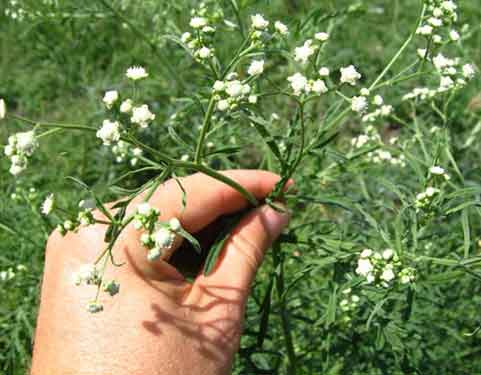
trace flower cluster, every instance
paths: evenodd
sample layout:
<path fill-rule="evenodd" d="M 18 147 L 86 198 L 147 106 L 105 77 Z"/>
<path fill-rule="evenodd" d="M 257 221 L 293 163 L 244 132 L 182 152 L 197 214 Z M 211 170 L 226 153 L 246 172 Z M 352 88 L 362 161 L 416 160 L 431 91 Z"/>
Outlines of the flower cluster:
<path fill-rule="evenodd" d="M 132 147 L 129 143 L 119 140 L 112 148 L 112 152 L 115 156 L 115 162 L 120 163 L 127 161 L 129 162 L 131 166 L 136 166 L 139 160 L 139 158 L 143 153 L 142 149 L 137 147 Z"/>
<path fill-rule="evenodd" d="M 375 110 L 363 116 L 362 121 L 371 123 L 381 118 L 385 118 L 392 114 L 393 110 L 393 106 L 385 104 L 382 95 L 376 95 L 372 98 L 371 102 L 376 108 Z M 369 95 L 369 90 L 367 90 L 367 95 Z"/>
<path fill-rule="evenodd" d="M 309 94 L 311 93 L 315 94 L 320 95 L 328 92 L 328 87 L 323 79 L 309 80 L 306 77 L 300 73 L 296 73 L 288 78 L 287 79 L 291 86 L 294 95 L 299 96 L 303 94 Z"/>
<path fill-rule="evenodd" d="M 386 249 L 381 252 L 377 252 L 370 249 L 364 249 L 361 253 L 357 263 L 357 267 L 355 271 L 358 275 L 365 278 L 367 283 L 387 288 L 393 285 L 397 279 L 402 284 L 412 283 L 415 279 L 415 269 L 403 267 L 398 255 L 391 249 Z"/>
<path fill-rule="evenodd" d="M 107 110 L 112 111 L 116 120 L 105 119 L 96 134 L 98 138 L 102 140 L 103 144 L 107 146 L 111 146 L 118 162 L 125 160 L 128 155 L 132 157 L 131 161 L 132 165 L 136 164 L 141 153 L 138 149 L 130 150 L 126 143 L 121 140 L 124 129 L 124 124 L 129 122 L 133 125 L 135 125 L 142 129 L 148 128 L 151 122 L 155 120 L 156 116 L 150 110 L 148 105 L 139 103 L 138 105 L 130 98 L 121 99 L 120 93 L 116 90 L 110 90 L 105 92 L 102 100 Z M 126 77 L 134 82 L 148 77 L 148 74 L 144 68 L 139 66 L 127 68 Z"/>
<path fill-rule="evenodd" d="M 420 209 L 426 209 L 430 207 L 434 199 L 441 193 L 440 189 L 430 186 L 428 187 L 427 187 L 425 191 L 420 193 L 416 195 L 415 207 L 419 210 Z"/>
<path fill-rule="evenodd" d="M 213 86 L 214 99 L 217 102 L 216 109 L 221 112 L 229 110 L 234 110 L 238 108 L 240 103 L 248 101 L 250 103 L 255 103 L 257 100 L 257 96 L 251 95 L 251 87 L 248 83 L 237 80 L 238 76 L 236 73 L 232 73 L 227 76 L 226 81 L 216 81 Z"/>
<path fill-rule="evenodd" d="M 38 142 L 34 131 L 32 130 L 30 131 L 17 133 L 13 135 L 8 138 L 8 143 L 5 147 L 4 152 L 7 157 L 9 157 L 11 162 L 10 173 L 15 176 L 21 173 L 27 168 L 28 164 L 28 159 L 33 153 L 38 146 Z"/>
<path fill-rule="evenodd" d="M 16 268 L 9 267 L 9 268 L 3 271 L 0 271 L 0 282 L 6 282 L 12 280 L 16 277 L 19 272 L 25 272 L 27 269 L 26 265 L 20 264 L 16 266 Z"/>
<path fill-rule="evenodd" d="M 439 44 L 443 43 L 443 39 L 447 36 L 448 40 L 454 41 L 458 41 L 460 37 L 459 33 L 454 29 L 452 27 L 453 22 L 456 22 L 458 18 L 457 11 L 457 6 L 454 1 L 432 0 L 428 0 L 429 5 L 425 16 L 422 23 L 418 28 L 416 32 L 417 34 L 431 38 L 434 43 Z"/>
<path fill-rule="evenodd" d="M 320 47 L 322 43 L 328 40 L 329 36 L 326 32 L 320 32 L 315 34 L 315 38 L 306 40 L 302 46 L 295 48 L 294 53 L 294 60 L 302 64 L 306 64 L 309 60 L 317 51 Z"/>

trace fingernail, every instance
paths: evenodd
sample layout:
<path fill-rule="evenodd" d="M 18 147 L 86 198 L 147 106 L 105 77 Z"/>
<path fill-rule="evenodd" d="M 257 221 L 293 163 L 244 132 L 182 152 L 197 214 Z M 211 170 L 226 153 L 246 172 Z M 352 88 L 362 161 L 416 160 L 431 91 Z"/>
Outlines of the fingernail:
<path fill-rule="evenodd" d="M 278 211 L 266 205 L 262 209 L 265 222 L 266 229 L 272 239 L 278 237 L 286 226 L 288 225 L 290 217 L 285 206 L 281 203 L 276 202 L 276 206 L 280 208 L 283 212 Z"/>

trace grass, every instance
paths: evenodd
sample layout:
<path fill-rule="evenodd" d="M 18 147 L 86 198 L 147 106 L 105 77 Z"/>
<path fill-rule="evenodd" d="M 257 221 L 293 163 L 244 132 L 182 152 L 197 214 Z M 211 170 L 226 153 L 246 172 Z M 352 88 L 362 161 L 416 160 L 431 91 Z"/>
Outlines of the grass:
<path fill-rule="evenodd" d="M 412 107 L 404 103 L 395 108 L 398 121 L 391 119 L 379 126 L 383 139 L 398 135 L 409 167 L 396 168 L 373 164 L 348 153 L 351 138 L 363 131 L 357 118 L 349 118 L 330 147 L 314 150 L 295 177 L 299 194 L 289 200 L 296 216 L 281 251 L 271 253 L 258 276 L 248 306 L 246 328 L 234 374 L 289 373 L 285 345 L 286 323 L 292 339 L 298 374 L 481 374 L 479 305 L 481 301 L 479 265 L 480 214 L 480 82 L 478 77 L 467 88 L 456 94 L 446 107 L 437 112 L 427 103 Z M 130 89 L 121 79 L 127 66 L 145 64 L 151 75 L 143 94 L 157 114 L 159 126 L 150 139 L 176 157 L 193 152 L 201 119 L 195 104 L 207 75 L 163 35 L 181 33 L 186 27 L 194 1 L 131 1 L 113 2 L 89 0 L 81 3 L 67 0 L 43 4 L 39 0 L 22 2 L 25 9 L 41 11 L 43 15 L 19 22 L 0 14 L 0 96 L 7 100 L 10 111 L 33 118 L 98 126 L 104 115 L 100 101 L 105 89 Z M 78 177 L 107 200 L 116 196 L 105 188 L 128 167 L 113 163 L 110 153 L 100 146 L 94 136 L 82 136 L 78 133 L 62 133 L 43 142 L 26 177 L 16 182 L 8 173 L 8 159 L 0 162 L 0 271 L 7 272 L 0 280 L 0 374 L 24 374 L 29 365 L 45 242 L 54 224 L 39 214 L 39 206 L 47 192 L 55 192 L 65 206 L 73 208 L 84 195 L 66 176 Z M 260 10 L 273 19 L 283 19 L 293 28 L 309 18 L 303 33 L 333 27 L 333 41 L 325 52 L 325 65 L 335 67 L 355 63 L 366 77 L 375 77 L 404 42 L 415 24 L 420 1 L 365 0 L 357 12 L 343 15 L 351 1 L 264 1 L 239 1 L 243 16 Z M 364 247 L 382 249 L 391 245 L 419 270 L 416 288 L 381 293 L 373 287 L 361 290 L 362 305 L 347 317 L 338 307 L 346 286 L 357 287 L 353 273 L 358 252 Z M 226 131 L 216 132 L 209 140 L 220 146 L 237 146 L 240 152 L 210 158 L 216 169 L 237 167 L 278 169 L 278 165 L 254 129 L 241 122 L 233 122 Z M 416 217 L 410 204 L 426 183 L 425 169 L 435 163 L 445 166 L 452 177 L 452 185 L 430 217 Z M 481 65 L 480 8 L 476 0 L 460 1 L 462 24 L 470 25 L 465 37 L 451 52 Z M 265 117 L 275 112 L 283 119 L 293 112 L 293 107 L 277 100 L 268 100 L 263 110 Z M 285 136 L 286 126 L 281 120 L 269 123 L 275 142 L 291 146 Z M 228 35 L 221 38 L 219 54 L 224 60 L 239 42 Z M 11 121 L 0 127 L 0 138 L 4 144 L 8 135 L 26 126 Z M 410 82 L 383 90 L 386 103 L 397 98 Z M 279 66 L 271 66 L 275 83 L 283 81 L 288 67 L 279 59 Z M 152 177 L 148 172 L 126 180 L 123 187 L 134 187 Z M 418 42 L 393 67 L 394 71 L 411 62 Z M 231 1 L 220 2 L 228 20 L 236 20 Z M 283 269 L 283 283 L 272 283 L 276 270 Z M 324 107 L 314 107 L 307 116 L 314 118 L 325 111 Z M 179 116 L 173 121 L 170 116 L 179 110 Z M 432 134 L 434 125 L 441 129 Z M 16 276 L 8 277 L 9 268 Z M 172 135 L 176 131 L 182 142 Z"/>

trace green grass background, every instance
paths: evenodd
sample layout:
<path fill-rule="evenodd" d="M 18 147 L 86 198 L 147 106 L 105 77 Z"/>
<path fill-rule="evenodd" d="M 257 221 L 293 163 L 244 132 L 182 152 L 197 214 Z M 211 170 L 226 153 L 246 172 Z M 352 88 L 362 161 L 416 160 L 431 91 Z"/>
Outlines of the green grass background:
<path fill-rule="evenodd" d="M 106 89 L 128 89 L 122 79 L 126 67 L 136 64 L 144 65 L 150 73 L 145 95 L 158 114 L 158 140 L 165 139 L 167 131 L 162 127 L 177 106 L 171 96 L 192 95 L 206 80 L 181 50 L 161 37 L 167 33 L 178 34 L 186 28 L 193 1 L 107 1 L 118 13 L 114 13 L 101 1 L 18 1 L 28 12 L 39 15 L 19 21 L 1 14 L 12 4 L 3 0 L 0 4 L 0 96 L 8 102 L 9 111 L 37 119 L 98 125 L 104 115 L 100 99 Z M 295 280 L 302 269 L 310 272 L 296 286 L 289 301 L 292 329 L 301 363 L 299 374 L 481 374 L 481 340 L 479 334 L 465 336 L 480 325 L 481 291 L 479 280 L 445 267 L 429 266 L 423 271 L 441 276 L 441 281 L 427 281 L 420 286 L 412 320 L 401 325 L 397 310 L 388 311 L 368 328 L 365 322 L 375 306 L 367 306 L 355 314 L 353 326 L 343 326 L 340 321 L 327 319 L 339 276 L 353 265 L 347 261 L 325 266 L 322 250 L 288 247 L 285 251 L 287 280 Z M 64 205 L 74 207 L 84 195 L 65 177 L 75 176 L 97 189 L 106 200 L 113 196 L 102 188 L 125 168 L 112 163 L 112 159 L 93 137 L 71 133 L 43 141 L 25 178 L 15 181 L 8 173 L 8 159 L 0 161 L 0 272 L 12 269 L 16 276 L 0 282 L 0 374 L 23 374 L 29 366 L 45 243 L 51 224 L 39 214 L 39 206 L 46 192 L 55 192 Z M 353 62 L 361 67 L 364 75 L 373 77 L 397 50 L 412 29 L 421 2 L 412 0 L 365 0 L 361 11 L 336 28 L 326 59 L 326 66 L 337 66 Z M 345 202 L 361 202 L 376 220 L 390 225 L 389 197 L 374 181 L 380 177 L 415 191 L 420 184 L 409 171 L 392 171 L 381 168 L 365 170 L 358 166 L 342 168 L 325 181 L 321 171 L 334 157 L 321 155 L 306 164 L 297 179 L 301 193 L 319 198 L 319 186 L 325 186 L 330 198 Z M 450 146 L 464 179 L 464 186 L 479 187 L 481 143 L 473 130 L 480 119 L 480 82 L 477 78 L 449 107 Z M 353 243 L 376 243 L 376 232 L 364 224 L 358 214 L 329 205 L 325 206 L 296 202 L 296 225 L 306 225 L 299 235 L 321 242 L 329 240 L 347 248 Z M 343 10 L 353 1 L 297 0 L 239 1 L 244 16 L 258 11 L 292 25 L 315 11 L 317 16 Z M 265 351 L 259 353 L 243 350 L 237 358 L 235 372 L 241 374 L 286 372 L 277 307 L 274 303 Z M 463 231 L 458 219 L 443 221 L 429 228 L 419 246 L 440 256 L 447 256 L 464 244 Z M 481 66 L 481 8 L 478 0 L 460 0 L 461 24 L 471 25 L 468 37 L 453 51 Z M 234 127 L 216 138 L 217 144 L 228 144 L 233 137 L 248 150 L 248 156 L 232 160 L 219 159 L 216 167 L 255 167 L 268 164 L 262 159 L 262 143 L 256 139 L 253 131 Z M 271 268 L 268 259 L 257 280 L 249 306 L 243 348 L 256 340 L 259 321 L 259 305 L 266 292 Z M 425 111 L 420 118 L 422 136 L 432 149 L 437 145 L 428 130 L 440 121 Z M 470 247 L 478 254 L 477 241 L 481 236 L 479 215 L 473 211 L 470 223 Z M 0 125 L 0 141 L 5 144 L 8 135 L 26 126 L 9 121 Z M 195 135 L 196 117 L 191 121 L 187 116 L 180 131 L 187 139 Z M 177 157 L 186 151 L 168 140 L 160 145 Z M 232 51 L 238 41 L 227 38 L 221 43 L 220 54 Z M 348 137 L 356 133 L 356 123 L 350 120 L 343 135 Z M 229 1 L 220 1 L 228 19 L 234 20 Z M 267 110 L 283 114 L 285 109 L 272 102 Z M 150 177 L 144 175 L 126 182 L 133 186 Z M 469 148 L 464 147 L 469 137 L 475 137 Z M 311 27 L 322 30 L 327 21 Z M 24 198 L 13 200 L 10 194 L 15 193 Z M 385 97 L 395 97 L 397 92 L 388 92 Z M 298 249 L 302 257 L 291 255 Z M 402 135 L 416 138 L 407 131 Z M 38 193 L 28 193 L 33 186 Z M 408 110 L 400 115 L 409 118 Z"/>

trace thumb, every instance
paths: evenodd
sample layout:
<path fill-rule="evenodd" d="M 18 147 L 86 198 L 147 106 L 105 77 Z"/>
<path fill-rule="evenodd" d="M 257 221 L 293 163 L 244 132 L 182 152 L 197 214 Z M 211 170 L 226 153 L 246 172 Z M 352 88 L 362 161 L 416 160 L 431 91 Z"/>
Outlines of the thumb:
<path fill-rule="evenodd" d="M 262 206 L 247 214 L 235 228 L 226 242 L 221 254 L 213 271 L 208 276 L 200 275 L 195 283 L 204 286 L 211 286 L 224 287 L 241 290 L 248 290 L 263 259 L 266 251 L 287 225 L 289 221 L 289 217 L 284 206 L 280 204 L 276 204 L 282 212 L 276 210 L 266 205 Z"/>

